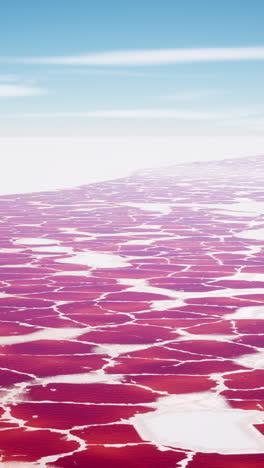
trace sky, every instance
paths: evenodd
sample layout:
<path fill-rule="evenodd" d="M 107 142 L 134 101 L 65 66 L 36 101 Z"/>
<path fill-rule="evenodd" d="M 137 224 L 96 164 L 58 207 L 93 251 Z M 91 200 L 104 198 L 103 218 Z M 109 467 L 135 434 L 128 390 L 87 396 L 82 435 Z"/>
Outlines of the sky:
<path fill-rule="evenodd" d="M 37 2 L 33 0 L 1 0 L 0 21 L 0 122 L 1 194 L 66 186 L 117 176 L 135 168 L 161 165 L 165 163 L 264 154 L 263 126 L 264 122 L 264 35 L 263 30 L 264 4 L 262 0 L 224 0 L 217 2 L 206 0 L 135 0 L 131 1 L 101 0 L 94 2 L 87 0 L 48 0 Z"/>
<path fill-rule="evenodd" d="M 84 0 L 47 0 L 43 3 L 32 0 L 10 0 L 1 2 L 0 31 L 0 136 L 39 136 L 58 137 L 105 136 L 250 135 L 261 135 L 264 119 L 263 107 L 264 103 L 263 75 L 264 69 L 264 47 L 263 28 L 264 6 L 263 0 L 223 0 L 219 2 L 191 0 L 184 2 L 177 0 L 136 0 L 132 2 L 113 0 L 102 0 L 95 2 Z"/>

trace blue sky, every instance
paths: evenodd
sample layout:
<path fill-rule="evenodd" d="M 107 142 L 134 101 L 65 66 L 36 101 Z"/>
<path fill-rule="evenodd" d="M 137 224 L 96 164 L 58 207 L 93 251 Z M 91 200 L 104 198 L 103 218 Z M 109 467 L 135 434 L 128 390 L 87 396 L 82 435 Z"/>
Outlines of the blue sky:
<path fill-rule="evenodd" d="M 263 88 L 264 66 L 264 43 L 263 30 L 264 4 L 262 0 L 237 0 L 216 2 L 201 0 L 128 1 L 104 0 L 93 2 L 86 0 L 48 0 L 39 3 L 34 0 L 10 0 L 1 4 L 0 29 L 0 136 L 27 136 L 152 135 L 261 135 L 264 121 L 264 93 Z"/>

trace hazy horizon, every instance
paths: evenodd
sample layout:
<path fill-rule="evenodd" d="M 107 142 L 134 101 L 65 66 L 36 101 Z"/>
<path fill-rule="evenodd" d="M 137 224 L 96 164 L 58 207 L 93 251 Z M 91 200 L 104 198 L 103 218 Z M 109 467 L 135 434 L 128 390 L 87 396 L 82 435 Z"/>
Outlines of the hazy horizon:
<path fill-rule="evenodd" d="M 158 167 L 174 164 L 190 163 L 194 161 L 205 161 L 252 156 L 262 156 L 264 145 L 264 137 L 228 137 L 224 138 L 188 136 L 189 137 L 128 137 L 52 138 L 0 138 L 0 152 L 5 158 L 3 171 L 0 176 L 0 194 L 27 193 L 66 188 L 127 176 L 133 171 L 145 168 Z"/>

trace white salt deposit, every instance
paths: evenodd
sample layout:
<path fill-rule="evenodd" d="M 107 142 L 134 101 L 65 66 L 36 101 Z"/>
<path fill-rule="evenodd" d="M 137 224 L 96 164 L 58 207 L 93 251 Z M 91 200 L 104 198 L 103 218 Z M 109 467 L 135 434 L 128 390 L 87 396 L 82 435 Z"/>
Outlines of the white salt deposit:
<path fill-rule="evenodd" d="M 69 254 L 73 253 L 73 249 L 69 247 L 57 246 L 51 246 L 47 247 L 35 247 L 30 250 L 38 252 L 57 253 L 64 253 Z"/>
<path fill-rule="evenodd" d="M 229 211 L 226 210 L 216 211 L 214 209 L 213 213 L 221 215 L 225 215 L 235 217 L 240 217 L 238 218 L 245 217 L 250 217 L 254 216 L 254 213 L 250 212 L 245 212 L 229 210 Z M 226 220 L 225 221 L 221 220 L 220 220 L 218 221 L 225 222 L 231 222 Z"/>
<path fill-rule="evenodd" d="M 94 268 L 120 268 L 130 266 L 130 264 L 123 258 L 117 255 L 113 255 L 88 251 L 78 253 L 72 257 L 65 258 L 61 259 L 57 259 L 56 262 L 63 263 L 76 264 L 88 266 Z"/>
<path fill-rule="evenodd" d="M 81 384 L 104 383 L 113 383 L 121 381 L 122 375 L 117 374 L 111 375 L 100 372 L 91 372 L 74 374 L 56 375 L 48 377 L 41 379 L 42 384 L 45 385 L 51 383 L 62 383 Z"/>
<path fill-rule="evenodd" d="M 264 351 L 260 351 L 262 352 L 257 352 L 253 354 L 246 354 L 238 358 L 232 360 L 237 364 L 246 367 L 254 369 L 264 369 Z"/>
<path fill-rule="evenodd" d="M 252 229 L 240 232 L 240 233 L 235 234 L 236 237 L 238 237 L 246 239 L 264 240 L 264 228 L 260 228 L 262 229 Z"/>
<path fill-rule="evenodd" d="M 77 271 L 75 270 L 73 271 L 63 271 L 54 273 L 53 276 L 83 276 L 87 277 L 91 275 L 90 271 L 84 270 Z"/>
<path fill-rule="evenodd" d="M 42 330 L 27 334 L 20 335 L 0 336 L 0 345 L 10 345 L 30 342 L 42 340 L 58 340 L 71 339 L 76 338 L 89 331 L 90 331 L 90 328 L 72 328 L 46 328 Z"/>
<path fill-rule="evenodd" d="M 138 208 L 145 211 L 150 211 L 159 212 L 165 215 L 170 214 L 171 212 L 170 204 L 160 203 L 122 203 L 122 205 Z"/>
<path fill-rule="evenodd" d="M 184 335 L 179 338 L 177 338 L 177 341 L 229 341 L 233 340 L 238 339 L 238 335 L 224 335 L 204 334 L 197 334 L 183 333 L 182 334 L 183 330 L 179 330 L 177 328 L 175 332 Z"/>
<path fill-rule="evenodd" d="M 2 253 L 16 253 L 21 252 L 25 249 L 21 248 L 1 248 L 0 251 Z"/>
<path fill-rule="evenodd" d="M 232 454 L 262 453 L 264 448 L 263 436 L 252 425 L 264 422 L 264 414 L 260 411 L 231 409 L 222 397 L 209 391 L 196 394 L 175 395 L 159 398 L 153 406 L 157 409 L 153 413 L 138 414 L 130 420 L 142 439 L 158 445 L 162 445 L 189 450 L 209 453 Z"/>
<path fill-rule="evenodd" d="M 123 344 L 101 344 L 98 346 L 94 347 L 92 351 L 95 353 L 100 354 L 107 354 L 112 357 L 116 357 L 122 354 L 123 354 L 140 350 L 144 350 L 154 345 L 152 344 L 143 345 L 131 344 L 127 344 L 129 345 Z"/>
<path fill-rule="evenodd" d="M 183 305 L 184 299 L 198 298 L 215 297 L 227 297 L 227 298 L 236 296 L 254 294 L 264 294 L 264 288 L 246 288 L 242 289 L 228 288 L 204 292 L 185 292 L 163 288 L 149 286 L 147 280 L 143 279 L 132 279 L 120 279 L 119 282 L 121 284 L 131 285 L 128 291 L 148 293 L 165 295 L 171 298 L 175 298 L 175 300 L 170 300 L 152 301 L 152 309 L 159 310 L 165 310 L 164 308 L 160 309 L 160 307 L 164 307 L 169 308 L 178 306 Z"/>
<path fill-rule="evenodd" d="M 241 281 L 260 282 L 264 282 L 264 273 L 245 273 L 241 272 L 243 273 L 237 273 L 232 276 L 228 276 L 217 278 L 216 282 L 217 281 L 226 280 L 237 281 Z"/>
<path fill-rule="evenodd" d="M 239 308 L 233 313 L 224 315 L 225 320 L 226 319 L 245 320 L 252 320 L 250 319 L 256 320 L 260 320 L 264 319 L 264 306 L 248 306 L 250 307 L 245 307 Z"/>
<path fill-rule="evenodd" d="M 56 240 L 45 238 L 39 238 L 35 237 L 37 238 L 24 238 L 16 239 L 14 242 L 14 244 L 25 245 L 43 245 L 52 244 L 56 244 L 59 242 Z"/>
<path fill-rule="evenodd" d="M 38 468 L 36 467 L 42 468 L 43 465 L 40 464 L 35 462 L 29 463 L 31 462 L 16 462 L 12 461 L 10 462 L 0 462 L 0 467 L 3 468 Z"/>
<path fill-rule="evenodd" d="M 149 245 L 156 241 L 158 239 L 146 239 L 138 240 L 134 239 L 134 240 L 127 241 L 122 243 L 122 245 Z"/>

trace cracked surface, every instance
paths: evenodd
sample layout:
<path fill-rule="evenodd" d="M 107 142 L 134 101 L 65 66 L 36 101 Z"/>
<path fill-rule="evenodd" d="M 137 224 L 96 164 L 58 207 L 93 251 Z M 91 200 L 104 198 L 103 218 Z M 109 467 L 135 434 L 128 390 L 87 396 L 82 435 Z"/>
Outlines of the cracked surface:
<path fill-rule="evenodd" d="M 0 432 L 0 465 L 4 467 L 64 467 L 137 468 L 145 466 L 168 468 L 210 468 L 217 466 L 232 468 L 261 468 L 264 463 L 264 265 L 264 223 L 263 156 L 216 162 L 198 163 L 138 172 L 127 178 L 58 191 L 0 197 Z"/>

